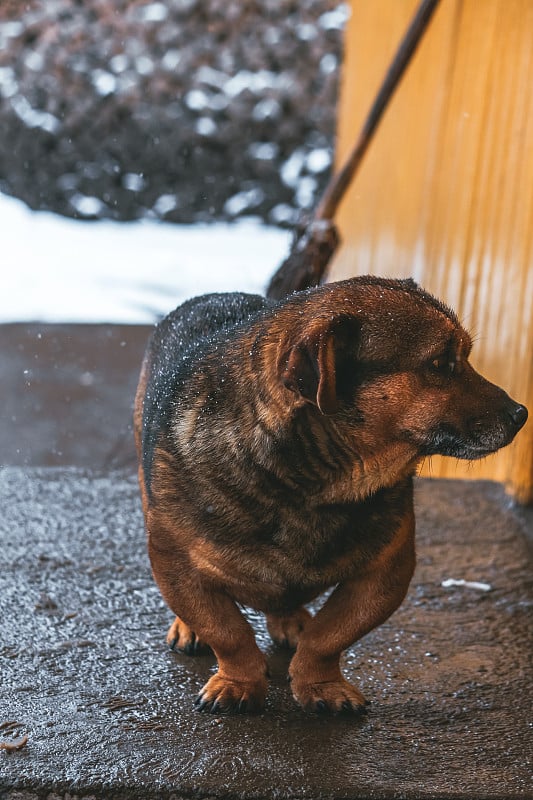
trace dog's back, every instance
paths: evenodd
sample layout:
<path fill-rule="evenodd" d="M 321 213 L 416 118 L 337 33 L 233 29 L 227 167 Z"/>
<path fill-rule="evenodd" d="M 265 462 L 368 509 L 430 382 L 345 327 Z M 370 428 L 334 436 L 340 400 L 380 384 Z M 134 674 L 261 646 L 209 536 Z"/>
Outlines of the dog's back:
<path fill-rule="evenodd" d="M 218 335 L 227 333 L 264 309 L 272 306 L 276 303 L 258 295 L 239 293 L 213 293 L 188 300 L 169 314 L 157 325 L 147 346 L 135 402 L 134 425 L 139 462 L 142 466 L 142 479 L 145 493 L 149 488 L 153 457 L 157 436 L 168 430 L 171 420 L 171 402 L 191 374 L 191 370 L 201 357 L 215 347 L 215 340 Z"/>

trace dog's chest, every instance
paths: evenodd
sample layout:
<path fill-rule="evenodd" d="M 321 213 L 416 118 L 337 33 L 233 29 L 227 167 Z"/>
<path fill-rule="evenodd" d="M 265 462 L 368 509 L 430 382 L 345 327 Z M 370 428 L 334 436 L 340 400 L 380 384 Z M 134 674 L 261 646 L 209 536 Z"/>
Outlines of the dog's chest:
<path fill-rule="evenodd" d="M 226 527 L 222 519 L 203 528 L 204 552 L 210 564 L 226 580 L 232 575 L 237 584 L 257 587 L 257 593 L 280 598 L 286 595 L 296 596 L 325 588 L 355 575 L 371 562 L 392 539 L 403 523 L 410 501 L 410 486 L 406 485 L 390 490 L 385 490 L 359 504 L 343 503 L 309 506 L 298 504 L 279 507 L 264 518 L 248 516 L 245 524 L 242 515 L 233 529 Z"/>
<path fill-rule="evenodd" d="M 362 503 L 343 503 L 327 504 L 309 508 L 301 514 L 288 514 L 273 539 L 273 546 L 278 548 L 290 558 L 292 562 L 301 567 L 302 577 L 332 572 L 342 573 L 355 569 L 373 558 L 391 540 L 403 517 L 404 501 L 402 497 L 389 498 L 384 491 L 381 500 L 374 498 Z"/>

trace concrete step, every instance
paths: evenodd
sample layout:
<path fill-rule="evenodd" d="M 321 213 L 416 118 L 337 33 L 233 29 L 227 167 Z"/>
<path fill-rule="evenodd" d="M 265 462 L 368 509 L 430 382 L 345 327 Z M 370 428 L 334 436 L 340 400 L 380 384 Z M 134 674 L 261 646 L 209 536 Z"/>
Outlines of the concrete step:
<path fill-rule="evenodd" d="M 532 589 L 531 584 L 532 514 L 511 508 L 500 486 L 489 483 L 419 480 L 416 491 L 418 515 L 418 566 L 407 600 L 389 621 L 346 652 L 343 664 L 346 677 L 359 685 L 372 704 L 366 719 L 307 715 L 294 704 L 286 679 L 288 655 L 270 644 L 261 616 L 249 612 L 260 646 L 267 652 L 272 678 L 265 712 L 251 717 L 202 714 L 193 709 L 193 697 L 215 668 L 212 657 L 193 658 L 169 652 L 163 638 L 171 618 L 150 575 L 136 481 L 131 470 L 114 471 L 10 466 L 0 469 L 0 594 L 2 610 L 0 716 L 0 742 L 25 746 L 0 752 L 0 799 L 9 800 L 72 798 L 237 798 L 390 799 L 468 798 L 510 800 L 532 797 L 532 734 L 530 709 Z"/>

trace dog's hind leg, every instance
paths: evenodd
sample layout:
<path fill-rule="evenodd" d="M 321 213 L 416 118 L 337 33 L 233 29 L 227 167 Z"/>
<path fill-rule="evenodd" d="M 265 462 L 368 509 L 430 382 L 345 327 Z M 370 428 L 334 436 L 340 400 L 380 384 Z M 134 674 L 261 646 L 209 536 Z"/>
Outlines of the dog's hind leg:
<path fill-rule="evenodd" d="M 295 611 L 291 613 L 281 615 L 269 614 L 265 614 L 267 629 L 272 639 L 278 646 L 294 649 L 296 648 L 299 638 L 305 626 L 312 616 L 304 607 L 300 607 Z"/>
<path fill-rule="evenodd" d="M 194 655 L 205 654 L 211 652 L 211 648 L 200 640 L 195 633 L 181 618 L 177 616 L 167 632 L 166 640 L 171 650 L 183 652 L 187 655 Z"/>

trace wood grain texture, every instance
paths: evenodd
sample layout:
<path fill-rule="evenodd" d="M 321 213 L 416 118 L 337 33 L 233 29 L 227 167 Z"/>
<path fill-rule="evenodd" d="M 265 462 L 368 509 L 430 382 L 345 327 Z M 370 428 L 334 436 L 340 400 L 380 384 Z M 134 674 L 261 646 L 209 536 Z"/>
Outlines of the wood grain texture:
<path fill-rule="evenodd" d="M 384 118 L 359 173 L 339 211 L 337 222 L 344 242 L 330 268 L 330 280 L 366 273 L 395 277 L 412 276 L 427 289 L 453 306 L 476 340 L 472 360 L 475 367 L 531 409 L 533 403 L 533 5 L 529 0 L 443 0 Z M 348 26 L 338 128 L 337 165 L 345 160 L 392 55 L 417 5 L 416 0 L 352 0 L 352 15 Z M 434 457 L 424 473 L 442 477 L 491 478 L 505 483 L 509 492 L 522 502 L 533 501 L 533 424 L 530 420 L 513 445 L 475 465 Z"/>

